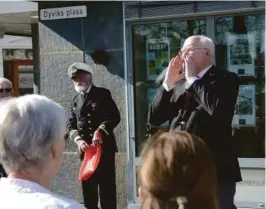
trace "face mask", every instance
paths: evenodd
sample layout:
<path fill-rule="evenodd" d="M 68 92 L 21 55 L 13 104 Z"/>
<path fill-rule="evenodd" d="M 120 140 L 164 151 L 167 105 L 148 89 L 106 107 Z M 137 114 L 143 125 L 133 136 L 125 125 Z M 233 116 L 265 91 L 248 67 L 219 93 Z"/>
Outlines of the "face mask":
<path fill-rule="evenodd" d="M 85 92 L 88 88 L 88 86 L 86 84 L 82 83 L 74 83 L 75 89 L 77 93 Z"/>

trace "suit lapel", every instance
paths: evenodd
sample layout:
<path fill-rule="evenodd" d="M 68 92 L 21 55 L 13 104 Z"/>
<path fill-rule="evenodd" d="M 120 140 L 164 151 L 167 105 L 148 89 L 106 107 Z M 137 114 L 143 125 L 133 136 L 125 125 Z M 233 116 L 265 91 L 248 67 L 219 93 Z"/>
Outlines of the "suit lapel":
<path fill-rule="evenodd" d="M 92 95 L 94 94 L 95 90 L 96 87 L 93 84 L 92 86 L 89 93 L 88 94 L 84 100 L 83 99 L 81 94 L 78 94 L 77 98 L 76 96 L 76 101 L 77 107 L 76 107 L 79 112 L 85 107 L 87 107 L 91 102 L 92 104 L 92 97 L 93 99 Z"/>
<path fill-rule="evenodd" d="M 204 77 L 200 78 L 201 79 L 199 80 L 206 81 L 214 77 L 215 70 L 215 66 L 214 65 L 202 76 Z"/>
<path fill-rule="evenodd" d="M 78 94 L 76 101 L 77 107 L 77 109 L 79 112 L 82 107 L 83 105 L 83 100 L 81 94 Z"/>

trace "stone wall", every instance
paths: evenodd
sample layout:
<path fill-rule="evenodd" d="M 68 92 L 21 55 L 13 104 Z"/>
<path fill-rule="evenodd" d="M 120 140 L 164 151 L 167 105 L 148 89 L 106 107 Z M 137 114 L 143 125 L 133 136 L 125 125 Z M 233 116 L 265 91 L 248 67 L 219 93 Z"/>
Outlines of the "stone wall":
<path fill-rule="evenodd" d="M 85 62 L 91 65 L 93 69 L 93 81 L 95 85 L 107 88 L 111 91 L 113 97 L 120 111 L 121 117 L 121 122 L 115 130 L 115 134 L 119 151 L 117 154 L 117 186 L 118 208 L 124 208 L 126 204 L 125 176 L 126 152 L 126 112 L 123 55 L 123 31 L 122 2 L 39 2 L 39 10 L 49 8 L 83 5 L 87 5 L 87 17 L 83 18 L 40 21 L 38 26 L 39 30 L 39 68 L 40 76 L 39 80 L 40 84 L 39 90 L 40 94 L 44 95 L 59 103 L 68 111 L 70 102 L 75 93 L 72 83 L 68 76 L 67 72 L 68 66 L 75 62 Z M 64 161 L 62 169 L 55 179 L 53 190 L 57 193 L 82 201 L 80 187 L 77 181 L 77 173 L 80 163 L 76 151 L 76 145 L 71 141 L 64 156 Z M 109 63 L 105 66 L 95 64 L 91 57 L 94 50 L 105 50 L 109 56 Z"/>

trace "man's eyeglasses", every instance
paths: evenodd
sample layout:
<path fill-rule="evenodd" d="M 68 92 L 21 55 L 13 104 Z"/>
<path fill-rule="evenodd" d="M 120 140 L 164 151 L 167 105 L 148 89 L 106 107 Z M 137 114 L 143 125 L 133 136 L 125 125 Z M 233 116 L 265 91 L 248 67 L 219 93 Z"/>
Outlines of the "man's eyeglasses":
<path fill-rule="evenodd" d="M 178 53 L 178 56 L 181 57 L 182 57 L 182 54 L 189 53 L 194 51 L 203 49 L 207 50 L 209 48 L 192 48 L 185 50 L 182 52 L 181 49 Z"/>
<path fill-rule="evenodd" d="M 13 90 L 10 88 L 6 88 L 4 89 L 0 89 L 0 93 L 3 93 L 4 91 L 8 93 L 9 93 Z"/>

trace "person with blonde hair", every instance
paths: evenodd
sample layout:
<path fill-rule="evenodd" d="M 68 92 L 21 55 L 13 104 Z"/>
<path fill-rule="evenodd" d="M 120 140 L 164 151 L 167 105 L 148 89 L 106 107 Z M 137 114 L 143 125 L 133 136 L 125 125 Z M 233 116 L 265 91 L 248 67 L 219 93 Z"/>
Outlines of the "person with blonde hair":
<path fill-rule="evenodd" d="M 217 192 L 217 181 L 215 167 L 210 151 L 203 141 L 199 137 L 184 131 L 178 132 L 159 132 L 152 136 L 147 143 L 142 151 L 140 167 L 138 171 L 139 183 L 139 193 L 141 200 L 141 209 L 218 209 Z"/>

